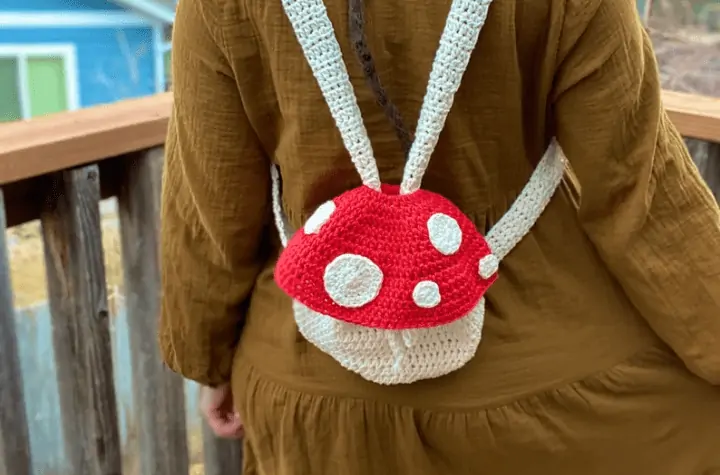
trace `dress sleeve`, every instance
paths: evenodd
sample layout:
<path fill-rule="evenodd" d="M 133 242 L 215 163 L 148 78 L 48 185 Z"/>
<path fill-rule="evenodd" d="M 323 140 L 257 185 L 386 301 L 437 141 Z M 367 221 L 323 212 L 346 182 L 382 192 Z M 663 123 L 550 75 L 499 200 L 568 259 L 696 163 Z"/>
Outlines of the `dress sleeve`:
<path fill-rule="evenodd" d="M 161 209 L 161 250 L 162 288 L 160 326 L 161 351 L 168 366 L 185 377 L 212 386 L 228 382 L 230 375 L 234 349 L 239 336 L 243 315 L 243 308 L 265 259 L 262 251 L 263 235 L 268 223 L 269 163 L 246 116 L 231 65 L 225 53 L 218 0 L 181 0 L 177 9 L 173 41 L 173 81 L 174 103 L 167 137 Z"/>
<path fill-rule="evenodd" d="M 720 384 L 720 214 L 716 203 L 694 165 L 682 139 L 663 109 L 656 59 L 649 39 L 636 14 L 634 2 L 623 0 L 600 0 L 594 9 L 588 8 L 589 0 L 568 0 L 565 27 L 561 40 L 552 102 L 557 137 L 567 156 L 581 188 L 579 218 L 584 229 L 605 262 L 638 310 L 661 339 L 665 341 L 695 374 L 714 384 Z"/>

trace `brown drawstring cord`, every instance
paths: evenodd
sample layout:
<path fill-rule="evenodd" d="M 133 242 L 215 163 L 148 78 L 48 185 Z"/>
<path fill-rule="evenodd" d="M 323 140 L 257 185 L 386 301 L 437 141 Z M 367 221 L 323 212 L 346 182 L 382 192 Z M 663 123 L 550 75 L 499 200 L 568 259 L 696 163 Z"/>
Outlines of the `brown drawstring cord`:
<path fill-rule="evenodd" d="M 386 116 L 392 124 L 396 135 L 400 141 L 403 152 L 407 157 L 412 143 L 412 134 L 405 126 L 401 115 L 397 107 L 389 98 L 379 79 L 374 61 L 365 34 L 364 7 L 363 0 L 349 0 L 349 35 L 354 52 L 362 67 L 364 75 L 379 104 L 383 109 Z"/>

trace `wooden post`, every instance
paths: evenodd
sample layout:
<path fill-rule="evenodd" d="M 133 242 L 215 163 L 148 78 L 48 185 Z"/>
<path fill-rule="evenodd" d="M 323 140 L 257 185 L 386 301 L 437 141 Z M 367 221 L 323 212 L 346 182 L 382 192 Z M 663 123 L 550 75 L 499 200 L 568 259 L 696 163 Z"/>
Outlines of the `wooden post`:
<path fill-rule="evenodd" d="M 217 438 L 207 424 L 203 422 L 203 439 L 204 475 L 216 475 L 241 474 L 242 470 L 242 442 L 238 440 L 226 439 Z"/>
<path fill-rule="evenodd" d="M 700 140 L 690 139 L 685 139 L 686 143 L 695 163 L 708 186 L 717 200 L 720 201 L 720 144 L 716 143 L 712 143 Z"/>
<path fill-rule="evenodd" d="M 120 442 L 114 386 L 106 284 L 99 209 L 99 175 L 97 165 L 64 171 L 55 175 L 46 208 L 41 215 L 50 308 L 51 313 L 65 451 L 67 472 L 74 475 L 122 475 Z"/>
<path fill-rule="evenodd" d="M 18 353 L 14 306 L 7 249 L 5 207 L 3 194 L 0 190 L 0 475 L 33 475 L 22 377 Z"/>
<path fill-rule="evenodd" d="M 136 413 L 139 438 L 141 475 L 172 475 L 187 474 L 189 464 L 183 380 L 163 365 L 157 341 L 160 290 L 159 245 L 159 213 L 163 148 L 159 148 L 127 157 L 119 198 L 119 208 L 126 297 L 132 359 L 134 408 Z"/>

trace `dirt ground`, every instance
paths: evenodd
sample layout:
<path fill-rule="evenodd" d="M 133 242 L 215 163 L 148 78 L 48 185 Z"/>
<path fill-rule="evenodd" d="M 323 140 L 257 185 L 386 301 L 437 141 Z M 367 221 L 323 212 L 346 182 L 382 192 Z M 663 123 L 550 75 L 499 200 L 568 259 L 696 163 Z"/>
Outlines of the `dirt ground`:
<path fill-rule="evenodd" d="M 188 432 L 189 471 L 188 475 L 205 475 L 203 461 L 202 438 L 202 432 L 198 427 Z M 135 434 L 130 434 L 126 451 L 123 457 L 123 471 L 125 475 L 140 475 L 140 461 L 138 455 L 138 451 L 133 449 L 137 443 Z"/>
<path fill-rule="evenodd" d="M 711 96 L 720 98 L 720 33 L 709 33 L 697 28 L 690 28 L 671 30 L 651 27 L 650 31 L 659 65 L 661 81 L 665 89 Z"/>
<path fill-rule="evenodd" d="M 18 309 L 41 303 L 47 301 L 47 293 L 43 247 L 40 225 L 39 221 L 34 221 L 8 230 L 9 254 L 12 282 L 14 291 L 15 305 Z M 106 276 L 110 295 L 122 291 L 123 283 L 120 238 L 117 222 L 117 214 L 113 212 L 105 214 L 102 218 L 102 232 L 105 255 Z"/>

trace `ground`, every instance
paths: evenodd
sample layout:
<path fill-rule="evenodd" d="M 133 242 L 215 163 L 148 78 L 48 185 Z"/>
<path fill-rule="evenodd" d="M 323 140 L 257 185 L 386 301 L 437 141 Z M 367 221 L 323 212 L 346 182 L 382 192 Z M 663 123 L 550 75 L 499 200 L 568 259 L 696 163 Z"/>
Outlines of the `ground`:
<path fill-rule="evenodd" d="M 652 28 L 650 31 L 658 60 L 662 84 L 665 89 L 682 92 L 686 92 L 716 97 L 720 97 L 720 33 L 711 34 L 694 28 L 671 30 Z"/>
<path fill-rule="evenodd" d="M 47 301 L 47 294 L 43 248 L 40 226 L 39 221 L 36 221 L 12 228 L 8 232 L 8 237 L 11 273 L 16 307 L 21 308 Z M 106 271 L 109 293 L 111 297 L 117 292 L 121 292 L 123 284 L 119 229 L 117 225 L 117 216 L 112 206 L 106 208 L 111 208 L 102 215 L 103 244 L 105 252 Z"/>

